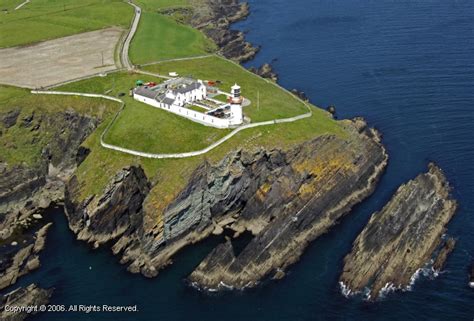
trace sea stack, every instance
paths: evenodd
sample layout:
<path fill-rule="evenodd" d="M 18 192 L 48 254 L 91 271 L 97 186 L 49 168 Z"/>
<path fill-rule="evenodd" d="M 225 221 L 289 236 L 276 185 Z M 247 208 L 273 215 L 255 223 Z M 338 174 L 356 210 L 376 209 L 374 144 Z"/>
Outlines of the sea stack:
<path fill-rule="evenodd" d="M 345 295 L 365 292 L 370 300 L 376 299 L 380 294 L 389 290 L 404 289 L 411 285 L 419 271 L 432 259 L 436 262 L 436 267 L 440 269 L 444 263 L 455 242 L 451 239 L 444 240 L 443 235 L 446 230 L 446 226 L 454 214 L 457 206 L 457 202 L 450 197 L 450 187 L 441 169 L 433 164 L 429 164 L 429 172 L 419 175 L 414 179 L 399 187 L 389 202 L 385 205 L 381 211 L 373 214 L 369 222 L 354 242 L 352 251 L 345 257 L 343 271 L 339 281 Z"/>

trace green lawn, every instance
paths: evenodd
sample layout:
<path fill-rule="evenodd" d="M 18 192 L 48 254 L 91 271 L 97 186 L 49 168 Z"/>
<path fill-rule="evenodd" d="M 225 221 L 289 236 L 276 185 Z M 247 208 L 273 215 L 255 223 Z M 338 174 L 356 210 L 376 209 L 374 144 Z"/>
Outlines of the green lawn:
<path fill-rule="evenodd" d="M 119 0 L 33 0 L 20 9 L 15 11 L 9 10 L 8 14 L 1 13 L 0 28 L 0 48 L 24 45 L 57 38 L 79 33 L 100 29 L 111 26 L 117 26 L 127 29 L 132 19 L 134 12 L 131 6 Z M 9 8 L 15 7 L 16 2 L 8 0 L 6 4 L 1 3 L 0 8 Z"/>
<path fill-rule="evenodd" d="M 191 110 L 203 113 L 207 112 L 208 110 L 202 107 L 194 105 L 188 105 L 185 107 Z"/>
<path fill-rule="evenodd" d="M 14 10 L 17 6 L 23 2 L 23 0 L 2 0 L 2 2 L 0 4 L 0 11 L 4 11 L 2 13 L 6 11 L 8 11 L 9 12 Z"/>
<path fill-rule="evenodd" d="M 217 95 L 213 97 L 212 98 L 219 101 L 223 102 L 227 102 L 228 100 L 228 96 L 227 96 L 223 94 L 218 94 L 220 95 Z"/>
<path fill-rule="evenodd" d="M 176 115 L 136 101 L 132 99 L 127 99 L 127 105 L 117 120 L 110 129 L 104 140 L 108 143 L 131 149 L 153 153 L 174 153 L 191 151 L 203 149 L 228 133 L 231 130 L 223 130 L 201 125 Z"/>
<path fill-rule="evenodd" d="M 133 63 L 140 64 L 175 58 L 187 57 L 201 55 L 215 51 L 215 45 L 200 32 L 188 26 L 178 23 L 172 18 L 152 12 L 144 12 L 140 21 L 139 27 L 132 41 L 130 48 L 130 57 Z"/>
<path fill-rule="evenodd" d="M 258 76 L 247 71 L 242 67 L 235 64 L 227 60 L 216 56 L 211 57 L 181 61 L 166 62 L 144 67 L 145 70 L 163 74 L 167 74 L 171 71 L 177 72 L 181 75 L 191 75 L 196 78 L 215 81 L 219 79 L 222 83 L 218 87 L 223 91 L 230 92 L 230 88 L 234 83 L 238 83 L 242 88 L 242 95 L 252 101 L 251 105 L 244 108 L 244 114 L 251 118 L 252 122 L 256 122 L 290 117 L 302 114 L 308 111 L 302 102 L 286 91 L 284 91 L 271 82 L 265 80 Z"/>
<path fill-rule="evenodd" d="M 126 103 L 126 107 L 113 125 L 105 138 L 105 142 L 131 149 L 152 153 L 172 153 L 198 150 L 206 147 L 225 135 L 228 131 L 205 126 L 151 106 L 136 101 L 128 96 L 129 89 L 134 86 L 135 81 L 139 79 L 145 82 L 152 81 L 159 83 L 161 79 L 150 76 L 125 72 L 110 73 L 107 77 L 97 77 L 62 86 L 57 90 L 105 94 L 117 97 L 119 93 L 127 93 L 122 98 Z"/>
<path fill-rule="evenodd" d="M 58 90 L 65 91 L 69 91 L 87 93 L 105 94 L 111 96 L 118 97 L 119 93 L 124 93 L 127 97 L 129 94 L 129 90 L 134 87 L 137 80 L 142 80 L 144 83 L 152 81 L 158 83 L 162 82 L 162 79 L 151 76 L 136 73 L 124 72 L 113 72 L 104 77 L 96 77 L 64 85 L 57 88 Z"/>

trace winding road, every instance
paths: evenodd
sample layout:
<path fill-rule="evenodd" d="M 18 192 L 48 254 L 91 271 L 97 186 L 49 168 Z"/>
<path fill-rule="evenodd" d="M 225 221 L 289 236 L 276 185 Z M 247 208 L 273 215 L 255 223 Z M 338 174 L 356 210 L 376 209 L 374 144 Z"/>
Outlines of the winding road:
<path fill-rule="evenodd" d="M 122 49 L 120 54 L 121 60 L 123 67 L 129 70 L 133 70 L 135 68 L 134 67 L 129 58 L 129 48 L 132 40 L 135 34 L 139 24 L 141 16 L 141 12 L 142 12 L 141 8 L 130 1 L 126 2 L 135 8 L 135 16 L 128 33 L 122 46 Z"/>
<path fill-rule="evenodd" d="M 290 93 L 293 98 L 299 102 L 302 102 L 308 110 L 308 112 L 300 115 L 288 118 L 271 120 L 243 125 L 236 128 L 230 133 L 203 149 L 199 150 L 180 153 L 166 154 L 147 153 L 110 144 L 105 142 L 105 137 L 110 129 L 125 107 L 125 102 L 118 98 L 106 95 L 85 93 L 56 91 L 48 90 L 32 90 L 31 93 L 36 94 L 59 95 L 78 96 L 107 99 L 121 104 L 121 107 L 112 120 L 107 126 L 100 136 L 100 143 L 102 147 L 116 151 L 140 157 L 156 159 L 169 159 L 184 158 L 202 155 L 214 149 L 222 144 L 241 131 L 251 128 L 262 126 L 266 126 L 284 123 L 288 123 L 311 117 L 312 113 L 311 106 L 306 102 Z M 135 16 L 128 33 L 121 48 L 120 57 L 121 62 L 124 68 L 137 72 L 163 78 L 170 78 L 170 77 L 141 70 L 135 69 L 129 58 L 129 47 L 138 27 L 142 12 L 141 8 L 130 1 L 126 2 L 135 8 Z M 242 69 L 253 76 L 258 77 L 282 90 L 289 92 L 286 89 L 275 83 L 259 76 L 244 68 Z M 213 55 L 204 55 L 194 57 L 170 59 L 166 61 L 177 61 L 206 58 Z M 218 55 L 216 56 L 222 59 L 226 59 Z M 230 60 L 233 63 L 241 67 L 240 65 Z"/>

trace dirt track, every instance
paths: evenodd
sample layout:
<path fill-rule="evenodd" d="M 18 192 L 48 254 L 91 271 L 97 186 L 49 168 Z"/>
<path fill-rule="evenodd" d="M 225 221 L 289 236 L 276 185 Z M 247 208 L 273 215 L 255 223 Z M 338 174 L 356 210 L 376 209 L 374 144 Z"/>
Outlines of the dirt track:
<path fill-rule="evenodd" d="M 34 45 L 0 49 L 0 83 L 23 87 L 38 88 L 85 76 L 115 69 L 114 54 L 116 45 L 123 30 L 118 28 L 110 28 L 101 30 L 90 32 L 39 43 Z"/>

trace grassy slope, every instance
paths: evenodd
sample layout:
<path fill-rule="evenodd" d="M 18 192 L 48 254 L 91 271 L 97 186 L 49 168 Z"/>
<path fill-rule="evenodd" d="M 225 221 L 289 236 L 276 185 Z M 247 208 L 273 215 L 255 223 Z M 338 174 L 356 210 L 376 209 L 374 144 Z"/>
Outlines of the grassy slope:
<path fill-rule="evenodd" d="M 230 88 L 236 81 L 242 88 L 242 95 L 251 100 L 252 104 L 248 107 L 244 107 L 244 114 L 251 118 L 252 122 L 257 122 L 267 120 L 272 120 L 278 118 L 284 118 L 306 113 L 307 109 L 301 101 L 295 99 L 293 95 L 280 89 L 273 84 L 251 73 L 246 71 L 241 67 L 227 60 L 216 56 L 211 57 L 191 60 L 166 62 L 145 67 L 143 69 L 167 75 L 171 71 L 175 71 L 182 75 L 190 75 L 196 78 L 211 80 L 219 80 L 223 83 L 219 87 L 222 91 L 230 92 Z M 259 97 L 259 107 L 256 99 Z"/>
<path fill-rule="evenodd" d="M 54 133 L 54 128 L 48 128 L 40 127 L 40 130 L 36 131 L 31 130 L 41 117 L 39 115 L 56 113 L 70 109 L 80 113 L 100 118 L 104 118 L 111 117 L 118 106 L 108 101 L 99 99 L 58 96 L 34 95 L 25 90 L 12 87 L 0 86 L 0 116 L 12 110 L 21 109 L 16 125 L 7 129 L 0 121 L 0 130 L 2 133 L 0 136 L 0 161 L 5 162 L 11 166 L 17 164 L 26 164 L 32 166 L 40 159 L 42 149 L 46 146 Z M 32 114 L 35 113 L 34 123 L 30 127 L 26 128 L 21 126 L 22 119 Z"/>
<path fill-rule="evenodd" d="M 130 57 L 133 63 L 139 64 L 175 58 L 187 57 L 205 54 L 214 51 L 215 47 L 210 40 L 205 37 L 202 33 L 188 26 L 181 24 L 177 24 L 174 19 L 154 12 L 143 12 L 138 30 L 133 39 L 130 49 Z"/>
<path fill-rule="evenodd" d="M 36 0 L 29 3 L 20 9 L 15 11 L 10 10 L 8 14 L 2 14 L 2 19 L 0 23 L 0 48 L 20 45 L 24 45 L 74 34 L 89 31 L 100 29 L 111 26 L 118 26 L 125 29 L 129 27 L 130 22 L 133 16 L 133 8 L 122 1 L 118 0 Z M 9 10 L 12 6 L 9 0 L 6 6 Z M 5 5 L 1 4 L 0 9 L 4 9 Z"/>

